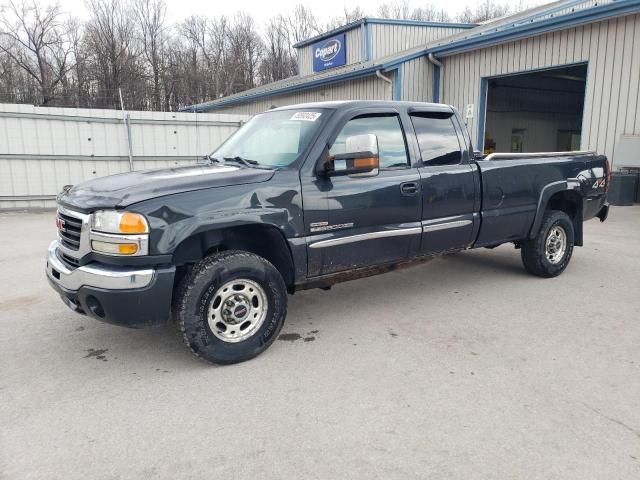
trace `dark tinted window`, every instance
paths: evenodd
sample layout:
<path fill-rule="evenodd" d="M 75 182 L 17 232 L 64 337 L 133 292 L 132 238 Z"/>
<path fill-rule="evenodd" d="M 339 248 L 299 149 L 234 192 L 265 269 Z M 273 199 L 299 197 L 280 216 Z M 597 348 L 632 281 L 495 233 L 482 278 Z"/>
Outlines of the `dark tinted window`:
<path fill-rule="evenodd" d="M 428 165 L 444 165 L 459 164 L 462 158 L 461 149 L 456 131 L 452 119 L 450 115 L 428 114 L 430 115 L 412 115 L 411 117 L 417 136 L 422 158 L 423 164 Z"/>
<path fill-rule="evenodd" d="M 380 168 L 404 167 L 408 165 L 404 136 L 397 116 L 370 116 L 356 118 L 347 122 L 336 139 L 330 150 L 330 154 L 335 155 L 345 152 L 346 138 L 350 136 L 366 134 L 372 134 L 377 135 L 380 161 Z"/>

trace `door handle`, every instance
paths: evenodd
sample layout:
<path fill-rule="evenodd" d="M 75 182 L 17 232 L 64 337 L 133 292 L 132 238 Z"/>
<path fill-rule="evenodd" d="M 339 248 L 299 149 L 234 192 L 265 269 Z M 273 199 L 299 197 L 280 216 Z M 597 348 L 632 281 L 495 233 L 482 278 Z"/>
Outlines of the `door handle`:
<path fill-rule="evenodd" d="M 405 182 L 400 185 L 401 194 L 409 196 L 417 194 L 419 190 L 419 186 L 418 186 L 417 182 Z"/>

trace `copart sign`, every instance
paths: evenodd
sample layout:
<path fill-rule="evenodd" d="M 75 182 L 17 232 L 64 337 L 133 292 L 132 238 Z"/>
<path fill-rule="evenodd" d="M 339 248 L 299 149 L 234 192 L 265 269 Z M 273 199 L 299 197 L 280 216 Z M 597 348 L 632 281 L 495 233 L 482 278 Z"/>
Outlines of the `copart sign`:
<path fill-rule="evenodd" d="M 345 65 L 346 61 L 346 54 L 345 33 L 316 42 L 312 47 L 313 61 L 313 71 L 316 72 L 322 71 L 327 69 Z"/>

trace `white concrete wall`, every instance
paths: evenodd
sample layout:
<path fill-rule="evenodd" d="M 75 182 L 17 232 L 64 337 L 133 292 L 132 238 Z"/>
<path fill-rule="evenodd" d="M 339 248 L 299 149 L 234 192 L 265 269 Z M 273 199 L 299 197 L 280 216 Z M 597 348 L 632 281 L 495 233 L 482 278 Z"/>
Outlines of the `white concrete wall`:
<path fill-rule="evenodd" d="M 0 104 L 0 209 L 15 208 L 48 207 L 55 205 L 52 200 L 64 185 L 77 183 L 91 178 L 129 171 L 127 131 L 120 111 L 114 110 L 53 108 L 24 105 Z M 193 163 L 219 145 L 249 117 L 241 115 L 147 112 L 129 112 L 130 118 L 134 170 Z"/>

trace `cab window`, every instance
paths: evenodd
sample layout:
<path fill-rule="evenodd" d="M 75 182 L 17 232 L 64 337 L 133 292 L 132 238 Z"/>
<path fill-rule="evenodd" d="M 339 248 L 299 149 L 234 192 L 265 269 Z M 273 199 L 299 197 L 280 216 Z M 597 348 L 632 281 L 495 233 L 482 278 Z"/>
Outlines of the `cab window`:
<path fill-rule="evenodd" d="M 437 165 L 452 165 L 459 164 L 462 159 L 461 147 L 455 127 L 452 120 L 452 114 L 448 113 L 430 113 L 428 114 L 412 114 L 411 118 L 417 137 L 423 164 L 432 166 Z"/>
<path fill-rule="evenodd" d="M 329 151 L 330 155 L 337 155 L 345 152 L 345 146 L 347 137 L 365 134 L 373 134 L 377 136 L 378 141 L 380 168 L 395 168 L 408 166 L 408 159 L 405 141 L 399 118 L 397 115 L 373 115 L 357 117 L 347 122 L 339 134 Z"/>

